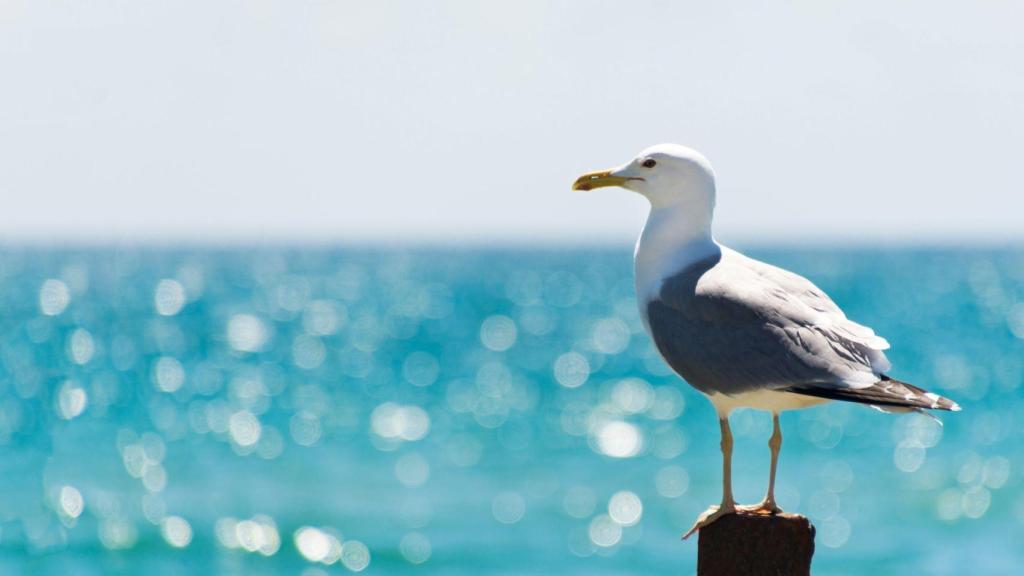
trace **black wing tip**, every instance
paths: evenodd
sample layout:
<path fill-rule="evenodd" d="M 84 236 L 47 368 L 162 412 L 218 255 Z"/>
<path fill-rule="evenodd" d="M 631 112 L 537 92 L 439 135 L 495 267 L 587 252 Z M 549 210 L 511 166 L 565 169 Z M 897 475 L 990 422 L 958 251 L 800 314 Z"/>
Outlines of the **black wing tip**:
<path fill-rule="evenodd" d="M 925 409 L 958 412 L 962 410 L 961 406 L 952 400 L 902 381 L 894 379 L 886 375 L 880 375 L 880 380 L 873 385 L 865 388 L 831 388 L 808 386 L 796 386 L 785 389 L 789 392 L 834 400 L 865 404 L 882 408 L 902 408 L 920 411 Z"/>
<path fill-rule="evenodd" d="M 903 386 L 914 392 L 917 396 L 926 398 L 931 402 L 931 406 L 919 406 L 922 408 L 955 412 L 962 412 L 962 407 L 956 402 L 950 399 L 935 393 L 927 391 L 909 383 L 892 378 L 882 373 L 880 382 L 892 382 Z"/>

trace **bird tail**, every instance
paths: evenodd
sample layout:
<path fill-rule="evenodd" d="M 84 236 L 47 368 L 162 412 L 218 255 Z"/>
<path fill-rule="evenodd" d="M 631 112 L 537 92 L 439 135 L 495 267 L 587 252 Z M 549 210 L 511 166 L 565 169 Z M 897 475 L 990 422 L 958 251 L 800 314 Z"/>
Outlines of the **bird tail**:
<path fill-rule="evenodd" d="M 789 387 L 786 391 L 804 395 L 836 400 L 866 404 L 886 412 L 922 412 L 926 409 L 933 410 L 960 411 L 961 407 L 954 401 L 910 384 L 881 375 L 879 381 L 865 388 L 844 388 L 809 386 L 801 386 Z"/>

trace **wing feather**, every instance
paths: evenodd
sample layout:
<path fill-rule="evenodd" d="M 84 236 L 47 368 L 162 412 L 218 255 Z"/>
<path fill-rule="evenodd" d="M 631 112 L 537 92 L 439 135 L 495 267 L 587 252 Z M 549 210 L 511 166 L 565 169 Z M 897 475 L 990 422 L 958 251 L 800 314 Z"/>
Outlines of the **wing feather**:
<path fill-rule="evenodd" d="M 829 297 L 809 281 L 793 273 L 762 263 L 726 249 L 720 254 L 691 266 L 663 283 L 657 297 L 647 305 L 648 322 L 658 349 L 669 364 L 692 385 L 704 391 L 731 394 L 758 389 L 782 389 L 796 386 L 834 388 L 866 388 L 877 382 L 889 365 L 883 351 L 889 345 L 868 328 L 850 321 Z"/>
<path fill-rule="evenodd" d="M 796 386 L 786 389 L 786 391 L 811 396 L 843 401 L 867 404 L 885 411 L 920 411 L 924 409 L 960 411 L 960 407 L 956 402 L 908 383 L 896 380 L 883 375 L 879 381 L 869 387 L 854 389 L 846 389 Z"/>

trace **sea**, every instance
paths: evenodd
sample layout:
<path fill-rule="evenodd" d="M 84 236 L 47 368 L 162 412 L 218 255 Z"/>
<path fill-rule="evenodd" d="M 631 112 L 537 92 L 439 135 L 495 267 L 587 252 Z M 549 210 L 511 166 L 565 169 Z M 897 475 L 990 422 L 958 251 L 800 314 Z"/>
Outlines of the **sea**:
<path fill-rule="evenodd" d="M 697 542 L 679 538 L 701 511 L 721 498 L 719 431 L 710 402 L 667 369 L 642 329 L 634 297 L 629 247 L 579 248 L 303 246 L 211 247 L 0 247 L 0 574 L 84 576 L 118 574 L 323 576 L 332 574 L 555 575 L 689 574 L 695 571 Z M 893 415 L 842 402 L 784 414 L 777 494 L 783 509 L 808 516 L 816 526 L 815 574 L 1024 574 L 1024 250 L 1013 248 L 805 248 L 749 245 L 747 253 L 810 277 L 854 318 L 890 341 L 891 375 L 952 398 L 964 407 L 960 413 Z M 740 410 L 733 414 L 735 491 L 740 502 L 759 502 L 768 481 L 770 415 Z"/>

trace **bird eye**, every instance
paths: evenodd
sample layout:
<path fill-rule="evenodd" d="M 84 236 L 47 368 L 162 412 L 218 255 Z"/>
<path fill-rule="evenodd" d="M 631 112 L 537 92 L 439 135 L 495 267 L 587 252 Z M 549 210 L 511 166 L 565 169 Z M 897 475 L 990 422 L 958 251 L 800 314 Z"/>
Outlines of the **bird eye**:
<path fill-rule="evenodd" d="M 653 168 L 657 164 L 655 160 L 650 158 L 645 160 L 642 164 L 643 167 L 648 168 Z"/>

